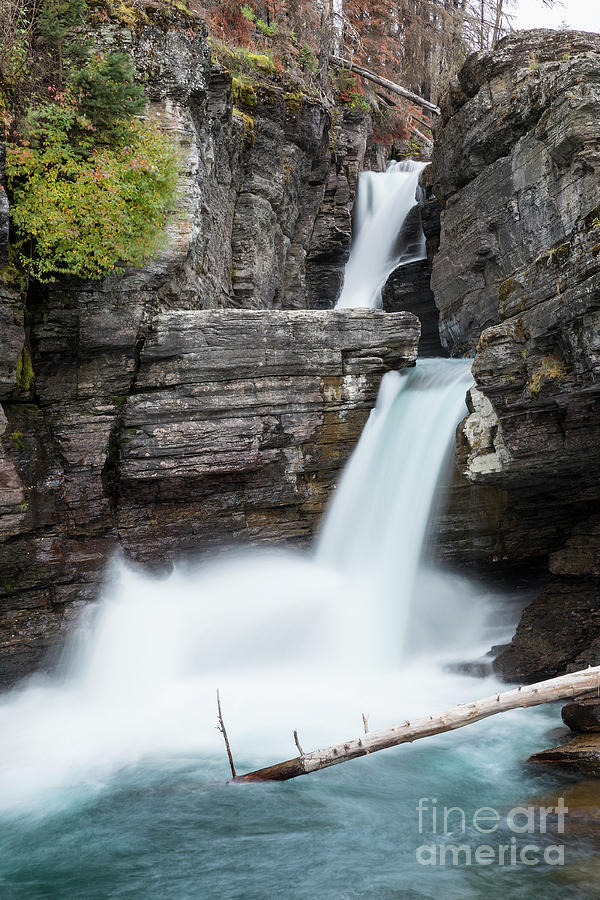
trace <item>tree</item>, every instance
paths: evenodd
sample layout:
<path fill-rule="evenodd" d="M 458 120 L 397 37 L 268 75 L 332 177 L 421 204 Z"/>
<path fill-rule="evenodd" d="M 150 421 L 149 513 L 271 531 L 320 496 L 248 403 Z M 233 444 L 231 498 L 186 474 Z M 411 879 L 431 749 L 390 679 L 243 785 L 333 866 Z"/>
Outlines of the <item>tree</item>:
<path fill-rule="evenodd" d="M 57 51 L 58 63 L 58 88 L 62 91 L 63 81 L 63 70 L 65 54 L 65 42 L 73 29 L 82 24 L 87 9 L 85 0 L 43 0 L 37 20 L 37 28 L 45 44 L 49 47 Z"/>
<path fill-rule="evenodd" d="M 113 53 L 105 56 L 97 55 L 81 68 L 71 74 L 68 84 L 76 99 L 79 111 L 91 124 L 98 134 L 100 140 L 110 144 L 118 142 L 123 127 L 123 123 L 142 112 L 145 104 L 142 88 L 134 82 L 135 72 L 132 59 L 124 53 Z"/>

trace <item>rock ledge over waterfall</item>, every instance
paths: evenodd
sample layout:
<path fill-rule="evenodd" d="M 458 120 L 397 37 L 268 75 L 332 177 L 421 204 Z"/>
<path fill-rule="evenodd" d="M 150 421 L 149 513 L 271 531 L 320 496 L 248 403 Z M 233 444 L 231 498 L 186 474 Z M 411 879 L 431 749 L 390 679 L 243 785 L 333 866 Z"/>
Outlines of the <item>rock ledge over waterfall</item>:
<path fill-rule="evenodd" d="M 361 310 L 307 311 L 247 310 L 168 310 L 144 322 L 137 306 L 118 295 L 101 306 L 74 295 L 70 304 L 55 307 L 39 324 L 36 336 L 36 383 L 27 402 L 4 401 L 0 496 L 0 646 L 4 666 L 0 681 L 6 684 L 38 665 L 82 603 L 97 597 L 106 561 L 119 546 L 133 559 L 163 566 L 183 552 L 197 552 L 227 541 L 283 541 L 310 537 L 342 466 L 357 441 L 376 396 L 382 373 L 415 364 L 420 326 L 412 314 Z"/>

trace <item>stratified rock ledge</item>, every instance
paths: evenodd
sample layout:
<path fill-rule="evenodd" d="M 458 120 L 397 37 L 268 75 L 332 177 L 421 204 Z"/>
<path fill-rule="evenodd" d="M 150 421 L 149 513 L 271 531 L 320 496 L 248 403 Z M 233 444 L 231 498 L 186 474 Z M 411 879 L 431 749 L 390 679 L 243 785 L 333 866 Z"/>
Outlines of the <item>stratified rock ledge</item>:
<path fill-rule="evenodd" d="M 358 440 L 385 371 L 415 365 L 420 325 L 412 314 L 363 310 L 317 311 L 171 309 L 151 314 L 119 291 L 99 302 L 80 291 L 61 296 L 32 331 L 35 382 L 0 395 L 0 684 L 7 685 L 36 667 L 61 640 L 81 604 L 98 597 L 107 561 L 118 547 L 134 560 L 162 566 L 184 553 L 196 553 L 226 542 L 306 541 L 312 534 L 342 466 Z"/>
<path fill-rule="evenodd" d="M 589 733 L 580 735 L 566 743 L 535 754 L 530 757 L 530 762 L 567 766 L 577 771 L 588 774 L 596 775 L 600 774 L 600 734 Z"/>
<path fill-rule="evenodd" d="M 142 351 L 135 388 L 124 404 L 119 441 L 120 447 L 118 525 L 122 544 L 138 559 L 152 559 L 156 552 L 155 521 L 161 521 L 160 546 L 162 553 L 224 540 L 293 540 L 310 538 L 340 469 L 359 436 L 375 398 L 382 373 L 414 364 L 419 333 L 418 319 L 407 313 L 389 314 L 365 310 L 314 311 L 215 310 L 167 313 L 158 316 Z"/>

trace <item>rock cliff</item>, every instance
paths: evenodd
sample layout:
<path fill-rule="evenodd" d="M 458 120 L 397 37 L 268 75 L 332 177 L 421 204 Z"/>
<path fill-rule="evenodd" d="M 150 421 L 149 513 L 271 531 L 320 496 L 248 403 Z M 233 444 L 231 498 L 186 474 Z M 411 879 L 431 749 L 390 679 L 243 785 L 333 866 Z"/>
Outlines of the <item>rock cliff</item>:
<path fill-rule="evenodd" d="M 420 323 L 412 315 L 330 311 L 339 292 L 351 239 L 352 207 L 360 168 L 385 166 L 385 147 L 369 143 L 370 115 L 347 108 L 330 110 L 315 98 L 255 73 L 248 98 L 240 97 L 230 73 L 210 53 L 204 24 L 184 11 L 148 5 L 136 26 L 102 15 L 93 35 L 98 47 L 130 53 L 149 99 L 147 115 L 172 135 L 180 149 L 180 198 L 161 253 L 141 269 L 130 269 L 97 283 L 60 282 L 46 287 L 22 284 L 7 255 L 8 207 L 4 189 L 0 193 L 0 683 L 7 684 L 38 665 L 56 645 L 80 605 L 97 596 L 107 560 L 119 549 L 135 560 L 163 566 L 183 552 L 199 552 L 224 541 L 299 541 L 310 537 L 341 466 L 357 440 L 385 370 L 414 364 Z"/>
<path fill-rule="evenodd" d="M 523 679 L 599 661 L 597 607 L 600 546 L 597 518 L 600 483 L 600 209 L 597 189 L 600 172 L 600 36 L 587 33 L 532 31 L 504 38 L 495 51 L 471 56 L 446 96 L 433 159 L 436 193 L 442 204 L 440 248 L 433 265 L 432 285 L 439 310 L 441 342 L 454 355 L 474 352 L 473 374 L 476 384 L 469 397 L 470 414 L 459 432 L 458 470 L 453 492 L 454 510 L 447 514 L 445 554 L 461 558 L 513 562 L 548 561 L 552 578 L 541 597 L 525 614 L 512 647 L 500 656 L 497 664 L 506 675 Z"/>

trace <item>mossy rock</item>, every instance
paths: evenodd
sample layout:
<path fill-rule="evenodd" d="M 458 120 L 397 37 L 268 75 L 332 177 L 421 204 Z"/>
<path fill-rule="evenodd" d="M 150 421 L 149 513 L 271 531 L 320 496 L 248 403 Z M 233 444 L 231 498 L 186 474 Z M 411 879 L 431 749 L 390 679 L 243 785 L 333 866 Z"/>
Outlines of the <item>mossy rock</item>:
<path fill-rule="evenodd" d="M 235 76 L 232 80 L 232 87 L 234 102 L 235 106 L 239 109 L 243 107 L 252 110 L 256 109 L 257 101 L 257 95 L 253 85 L 249 82 Z"/>
<path fill-rule="evenodd" d="M 240 120 L 244 127 L 244 146 L 247 142 L 251 147 L 254 142 L 254 134 L 255 122 L 251 115 L 234 106 L 233 109 L 233 114 L 234 118 Z"/>
<path fill-rule="evenodd" d="M 248 55 L 248 59 L 252 67 L 268 74 L 273 74 L 276 70 L 275 66 L 271 58 L 266 54 L 250 52 Z"/>
<path fill-rule="evenodd" d="M 540 364 L 532 373 L 526 385 L 530 398 L 534 399 L 538 397 L 545 382 L 552 382 L 561 381 L 566 377 L 567 373 L 563 360 L 557 356 L 546 356 L 541 359 Z"/>
<path fill-rule="evenodd" d="M 301 91 L 296 92 L 289 92 L 284 94 L 284 98 L 287 110 L 294 115 L 297 115 L 302 109 L 308 99 L 308 95 Z"/>
<path fill-rule="evenodd" d="M 25 392 L 29 391 L 35 379 L 35 374 L 33 368 L 30 354 L 28 349 L 24 347 L 17 361 L 16 374 L 16 384 L 18 391 Z"/>
<path fill-rule="evenodd" d="M 498 294 L 499 306 L 504 307 L 509 297 L 514 291 L 516 288 L 515 280 L 511 277 L 510 277 L 500 284 Z"/>
<path fill-rule="evenodd" d="M 96 20 L 100 23 L 107 17 L 132 31 L 140 31 L 143 27 L 153 24 L 165 31 L 172 27 L 192 27 L 200 25 L 200 18 L 189 9 L 188 3 L 183 0 L 144 0 L 140 3 L 129 0 L 87 0 L 88 6 L 93 12 L 97 10 Z"/>

